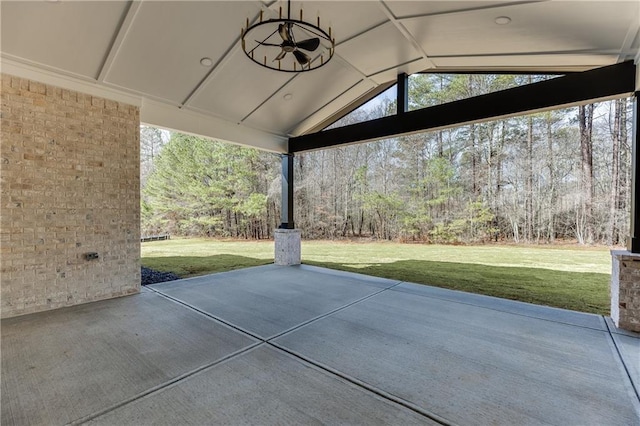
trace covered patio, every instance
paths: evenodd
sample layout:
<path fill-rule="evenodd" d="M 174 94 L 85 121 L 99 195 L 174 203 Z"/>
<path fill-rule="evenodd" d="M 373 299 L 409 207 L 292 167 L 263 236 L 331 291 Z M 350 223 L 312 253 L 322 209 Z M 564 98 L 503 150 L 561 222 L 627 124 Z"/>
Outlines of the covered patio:
<path fill-rule="evenodd" d="M 452 1 L 303 1 L 45 1 L 1 1 L 1 208 L 2 424 L 44 424 L 485 424 L 640 425 L 640 186 L 640 115 L 636 109 L 640 83 L 640 2 L 636 1 Z M 300 265 L 300 242 L 294 221 L 294 157 L 296 153 L 631 96 L 635 99 L 628 250 L 613 253 L 612 312 L 609 318 Z M 140 287 L 140 123 L 271 151 L 282 156 L 282 216 L 275 243 L 278 264 L 162 284 Z M 558 78 L 413 111 L 408 110 L 408 77 L 419 72 L 553 74 Z M 287 5 L 319 26 L 331 25 L 330 38 L 321 42 L 325 53 L 306 60 L 297 50 L 290 28 L 274 26 L 279 45 L 244 37 L 252 25 L 281 16 Z M 326 127 L 395 85 L 396 113 L 380 119 L 325 131 Z M 269 52 L 262 62 L 245 49 L 245 41 Z M 283 73 L 273 62 L 286 52 L 293 72 Z M 298 69 L 313 59 L 322 66 L 308 72 Z"/>
<path fill-rule="evenodd" d="M 357 424 L 407 424 L 630 425 L 640 423 L 640 335 L 616 329 L 608 318 L 309 266 L 290 267 L 271 265 L 153 285 L 137 295 L 4 320 L 2 324 L 2 424 L 8 424 Z"/>
<path fill-rule="evenodd" d="M 2 226 L 2 285 L 1 316 L 5 318 L 137 293 L 140 289 L 140 123 L 147 124 L 274 152 L 282 157 L 280 225 L 275 234 L 275 264 L 300 264 L 300 230 L 295 229 L 294 196 L 294 157 L 298 153 L 425 132 L 633 96 L 629 189 L 629 232 L 626 251 L 612 252 L 611 316 L 618 327 L 640 332 L 640 289 L 636 286 L 640 265 L 640 115 L 636 104 L 640 83 L 640 1 L 472 1 L 356 1 L 118 1 L 97 2 L 55 1 L 3 1 L 1 6 L 2 182 L 0 221 Z M 552 78 L 411 110 L 408 78 L 417 73 L 549 74 Z M 384 117 L 328 130 L 329 125 L 381 94 L 395 87 L 395 110 Z"/>

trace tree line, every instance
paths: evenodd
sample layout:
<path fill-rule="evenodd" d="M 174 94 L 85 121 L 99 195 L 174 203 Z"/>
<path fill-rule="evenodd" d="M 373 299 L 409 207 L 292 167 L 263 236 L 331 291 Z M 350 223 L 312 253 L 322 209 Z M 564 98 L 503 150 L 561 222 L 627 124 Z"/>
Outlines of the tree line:
<path fill-rule="evenodd" d="M 305 238 L 327 239 L 361 237 L 390 240 L 448 243 L 501 241 L 532 242 L 576 241 L 582 243 L 622 244 L 629 232 L 631 104 L 628 98 L 606 102 L 377 141 L 300 154 L 295 157 L 295 222 Z M 270 238 L 280 222 L 280 160 L 277 155 L 201 138 L 174 133 L 167 139 L 160 130 L 144 127 L 141 132 L 142 188 L 142 227 L 145 234 L 168 232 L 172 234 L 243 238 Z M 421 108 L 553 77 L 547 76 L 441 75 L 424 74 L 410 77 L 410 109 Z M 395 101 L 385 96 L 341 119 L 334 127 L 367 120 L 395 113 Z"/>

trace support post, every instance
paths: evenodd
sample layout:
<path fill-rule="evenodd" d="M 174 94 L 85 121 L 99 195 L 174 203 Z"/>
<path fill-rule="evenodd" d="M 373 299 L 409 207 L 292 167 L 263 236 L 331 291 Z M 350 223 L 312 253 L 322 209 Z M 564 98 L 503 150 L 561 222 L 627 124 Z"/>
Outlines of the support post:
<path fill-rule="evenodd" d="M 612 251 L 612 269 L 610 294 L 611 298 L 611 317 L 616 327 L 635 332 L 640 332 L 640 173 L 638 169 L 640 165 L 640 114 L 638 102 L 639 92 L 635 92 L 633 103 L 633 119 L 631 181 L 631 200 L 630 235 L 628 241 L 627 250 Z"/>
<path fill-rule="evenodd" d="M 274 262 L 276 265 L 287 266 L 299 265 L 301 262 L 301 231 L 294 228 L 294 154 L 284 154 L 282 157 L 282 193 L 281 224 L 274 234 L 275 250 Z"/>
<path fill-rule="evenodd" d="M 640 119 L 639 102 L 640 92 L 635 92 L 633 103 L 633 114 L 632 153 L 631 176 L 631 204 L 630 235 L 627 247 L 629 252 L 639 254 L 640 252 L 640 171 L 638 170 L 640 166 Z"/>
<path fill-rule="evenodd" d="M 397 114 L 403 114 L 408 111 L 408 75 L 405 73 L 399 73 L 397 80 Z"/>
<path fill-rule="evenodd" d="M 282 193 L 281 216 L 281 222 L 280 229 L 295 229 L 293 216 L 294 210 L 294 175 L 293 171 L 294 163 L 294 154 L 282 154 Z"/>

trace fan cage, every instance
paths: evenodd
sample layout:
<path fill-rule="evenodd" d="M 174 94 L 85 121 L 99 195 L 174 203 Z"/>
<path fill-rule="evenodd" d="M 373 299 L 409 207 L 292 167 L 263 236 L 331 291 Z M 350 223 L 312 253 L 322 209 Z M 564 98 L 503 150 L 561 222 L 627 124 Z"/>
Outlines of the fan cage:
<path fill-rule="evenodd" d="M 282 72 L 297 73 L 311 71 L 319 68 L 325 65 L 330 61 L 334 54 L 335 48 L 335 41 L 328 32 L 316 25 L 302 20 L 279 18 L 281 19 L 271 19 L 262 21 L 242 29 L 241 41 L 243 50 L 247 57 L 260 66 L 273 70 Z M 263 39 L 261 43 L 268 42 L 275 35 L 281 41 L 278 35 L 278 29 L 280 24 L 291 24 L 304 32 L 321 39 L 320 45 L 327 54 L 325 57 L 323 53 L 314 53 L 309 62 L 304 66 L 300 64 L 295 60 L 285 62 L 281 61 L 275 61 L 263 54 L 255 54 L 256 50 L 272 48 L 276 46 L 264 46 L 252 39 L 251 34 L 257 32 L 256 30 L 265 27 L 273 26 L 273 31 L 270 31 L 270 35 Z M 291 62 L 294 65 L 290 65 L 286 62 Z"/>

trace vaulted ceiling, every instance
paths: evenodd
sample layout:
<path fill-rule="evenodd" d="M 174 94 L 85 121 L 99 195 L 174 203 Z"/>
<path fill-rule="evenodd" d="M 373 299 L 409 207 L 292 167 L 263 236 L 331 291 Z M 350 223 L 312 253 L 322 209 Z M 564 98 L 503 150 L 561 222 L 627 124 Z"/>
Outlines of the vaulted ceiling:
<path fill-rule="evenodd" d="M 286 151 L 287 137 L 305 134 L 341 111 L 351 109 L 396 80 L 398 73 L 453 71 L 580 71 L 630 60 L 640 63 L 640 0 L 611 1 L 292 1 L 291 10 L 303 8 L 305 15 L 331 26 L 336 40 L 335 58 L 323 67 L 310 72 L 289 74 L 262 68 L 243 55 L 239 33 L 247 18 L 253 23 L 261 13 L 273 18 L 287 2 L 277 1 L 1 1 L 1 71 L 140 105 L 142 122 L 280 152 Z M 496 24 L 496 17 L 509 17 L 509 24 Z M 201 66 L 201 58 L 211 58 L 211 66 Z"/>

